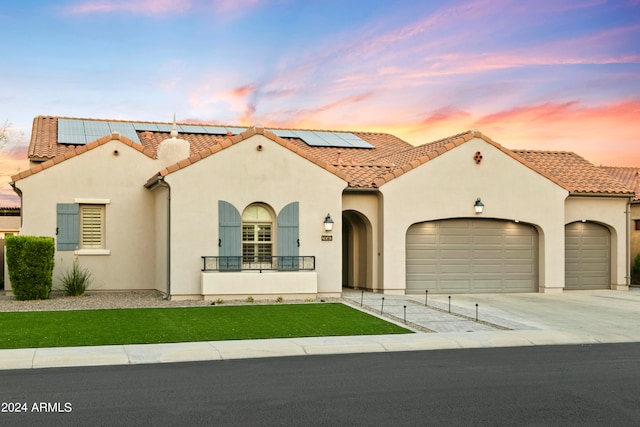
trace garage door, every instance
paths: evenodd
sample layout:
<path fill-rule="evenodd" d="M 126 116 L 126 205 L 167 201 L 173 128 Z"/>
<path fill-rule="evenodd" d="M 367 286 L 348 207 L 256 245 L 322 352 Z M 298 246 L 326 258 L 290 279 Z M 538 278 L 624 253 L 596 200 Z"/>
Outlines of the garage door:
<path fill-rule="evenodd" d="M 459 293 L 494 292 L 538 292 L 537 270 L 538 235 L 535 228 L 529 225 L 508 221 L 473 219 L 453 219 L 427 222 L 412 225 L 407 232 L 407 293 L 423 292 L 427 289 L 436 292 Z"/>
<path fill-rule="evenodd" d="M 586 222 L 576 222 L 565 226 L 565 289 L 571 290 L 584 289 L 609 289 L 611 284 L 610 265 L 610 234 L 607 228 L 598 224 Z"/>

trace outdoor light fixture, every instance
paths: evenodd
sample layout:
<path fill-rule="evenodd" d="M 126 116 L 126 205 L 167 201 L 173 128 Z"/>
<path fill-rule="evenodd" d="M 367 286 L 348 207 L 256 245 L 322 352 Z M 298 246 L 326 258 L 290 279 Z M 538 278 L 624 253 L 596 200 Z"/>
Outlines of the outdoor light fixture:
<path fill-rule="evenodd" d="M 477 199 L 474 205 L 476 215 L 477 214 L 482 214 L 484 210 L 484 205 L 479 197 Z"/>
<path fill-rule="evenodd" d="M 331 232 L 333 228 L 334 222 L 330 216 L 328 213 L 323 223 L 324 225 L 324 230 L 327 232 Z"/>

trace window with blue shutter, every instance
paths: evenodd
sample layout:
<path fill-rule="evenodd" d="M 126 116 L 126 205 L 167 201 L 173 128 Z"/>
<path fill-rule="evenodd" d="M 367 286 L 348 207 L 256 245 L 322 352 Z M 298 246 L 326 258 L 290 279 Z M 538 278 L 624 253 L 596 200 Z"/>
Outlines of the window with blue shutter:
<path fill-rule="evenodd" d="M 79 243 L 79 205 L 74 203 L 69 204 L 61 203 L 57 205 L 57 224 L 56 233 L 57 251 L 68 251 L 77 250 Z"/>
<path fill-rule="evenodd" d="M 219 227 L 219 271 L 239 271 L 241 268 L 241 241 L 242 237 L 241 230 L 241 216 L 237 209 L 231 204 L 225 201 L 219 200 L 218 205 Z"/>
<path fill-rule="evenodd" d="M 284 207 L 277 216 L 277 252 L 279 259 L 278 270 L 299 270 L 299 202 L 292 202 Z"/>

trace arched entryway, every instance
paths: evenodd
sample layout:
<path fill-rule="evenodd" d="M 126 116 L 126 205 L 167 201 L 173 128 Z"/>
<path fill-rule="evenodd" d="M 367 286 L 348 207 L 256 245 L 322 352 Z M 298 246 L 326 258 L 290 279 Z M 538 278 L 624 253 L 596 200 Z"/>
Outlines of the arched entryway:
<path fill-rule="evenodd" d="M 565 226 L 565 290 L 611 289 L 611 233 L 607 227 L 593 222 L 574 222 Z"/>
<path fill-rule="evenodd" d="M 367 218 L 359 212 L 352 210 L 343 211 L 343 217 L 342 240 L 343 244 L 342 251 L 343 264 L 342 273 L 342 282 L 344 287 L 355 288 L 361 288 L 372 289 L 372 245 L 371 224 Z"/>

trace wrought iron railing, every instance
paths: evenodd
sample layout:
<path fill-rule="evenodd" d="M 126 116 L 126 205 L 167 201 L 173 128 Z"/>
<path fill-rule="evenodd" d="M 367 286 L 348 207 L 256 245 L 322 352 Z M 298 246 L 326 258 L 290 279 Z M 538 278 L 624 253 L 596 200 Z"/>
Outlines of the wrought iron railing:
<path fill-rule="evenodd" d="M 272 270 L 281 271 L 310 271 L 315 270 L 315 256 L 202 256 L 203 264 L 202 272 L 213 271 L 221 271 L 225 272 L 234 271 L 268 271 Z"/>

